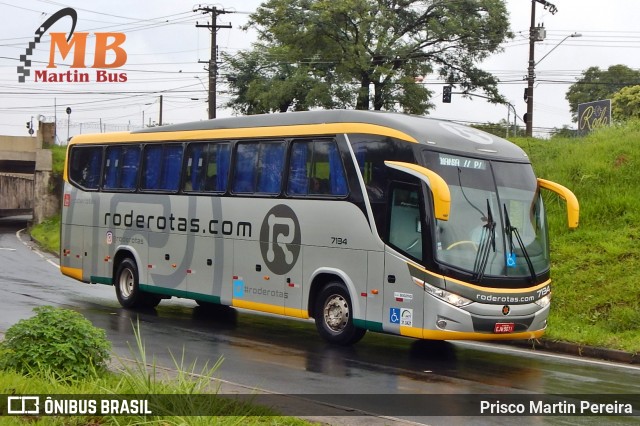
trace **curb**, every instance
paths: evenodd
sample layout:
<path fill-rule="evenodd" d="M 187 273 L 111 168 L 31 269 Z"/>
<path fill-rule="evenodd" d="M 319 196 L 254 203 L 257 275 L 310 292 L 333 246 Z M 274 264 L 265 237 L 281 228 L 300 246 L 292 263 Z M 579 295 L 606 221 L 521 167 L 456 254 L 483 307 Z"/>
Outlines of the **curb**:
<path fill-rule="evenodd" d="M 628 352 L 620 350 L 596 347 L 574 343 L 541 339 L 535 339 L 537 340 L 501 342 L 495 342 L 504 344 L 536 350 L 537 349 L 545 350 L 549 352 L 566 354 L 580 357 L 604 360 L 618 363 L 633 364 L 640 364 L 640 354 Z"/>

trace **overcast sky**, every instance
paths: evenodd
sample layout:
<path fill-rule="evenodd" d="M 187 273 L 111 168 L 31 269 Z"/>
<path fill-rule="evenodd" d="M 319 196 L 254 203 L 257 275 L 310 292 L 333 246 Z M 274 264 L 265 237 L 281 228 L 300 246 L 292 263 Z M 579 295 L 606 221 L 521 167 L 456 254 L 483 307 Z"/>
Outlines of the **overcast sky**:
<path fill-rule="evenodd" d="M 41 116 L 48 121 L 58 120 L 58 137 L 63 141 L 74 134 L 100 132 L 100 124 L 108 131 L 133 129 L 159 121 L 160 94 L 163 98 L 163 124 L 207 119 L 207 74 L 201 61 L 209 60 L 210 42 L 209 30 L 194 25 L 210 22 L 210 16 L 192 12 L 199 4 L 180 0 L 128 1 L 122 0 L 80 1 L 23 0 L 19 2 L 0 1 L 0 13 L 4 22 L 0 29 L 0 135 L 27 135 L 26 122 Z M 553 0 L 558 12 L 553 15 L 536 4 L 536 23 L 545 24 L 547 39 L 536 44 L 536 62 L 544 57 L 536 67 L 534 126 L 540 130 L 568 125 L 574 128 L 565 95 L 568 88 L 588 67 L 595 66 L 605 69 L 611 65 L 622 64 L 640 70 L 640 31 L 637 23 L 640 16 L 640 0 Z M 49 32 L 69 32 L 71 19 L 63 18 L 47 32 L 32 54 L 31 74 L 23 84 L 18 82 L 17 66 L 40 24 L 63 7 L 73 7 L 78 13 L 76 32 L 123 32 L 127 41 L 122 45 L 128 56 L 126 64 L 108 72 L 126 75 L 127 81 L 118 83 L 97 83 L 95 69 L 77 70 L 89 73 L 89 83 L 54 83 L 34 81 L 35 70 L 45 70 L 49 59 L 50 41 Z M 526 111 L 523 94 L 528 63 L 528 37 L 531 9 L 531 0 L 506 0 L 514 39 L 505 44 L 503 52 L 490 58 L 481 67 L 500 78 L 500 91 L 513 104 L 520 118 Z M 441 103 L 442 83 L 427 75 L 426 82 L 435 93 L 432 117 L 467 122 L 496 122 L 507 118 L 508 108 L 503 105 L 490 105 L 483 99 L 465 100 L 454 94 L 451 105 Z M 218 17 L 218 24 L 232 24 L 232 29 L 218 30 L 218 50 L 233 53 L 249 47 L 256 34 L 239 29 L 262 1 L 245 0 L 213 3 L 217 8 L 235 12 Z M 93 63 L 95 38 L 89 37 L 86 58 L 88 67 Z M 229 99 L 219 93 L 217 117 L 229 116 L 233 113 L 220 107 Z M 66 59 L 56 58 L 57 64 L 71 64 L 71 53 Z M 569 38 L 557 45 L 572 33 L 582 34 L 580 38 Z M 67 67 L 61 66 L 56 71 L 66 72 Z M 70 117 L 64 110 L 72 108 Z"/>

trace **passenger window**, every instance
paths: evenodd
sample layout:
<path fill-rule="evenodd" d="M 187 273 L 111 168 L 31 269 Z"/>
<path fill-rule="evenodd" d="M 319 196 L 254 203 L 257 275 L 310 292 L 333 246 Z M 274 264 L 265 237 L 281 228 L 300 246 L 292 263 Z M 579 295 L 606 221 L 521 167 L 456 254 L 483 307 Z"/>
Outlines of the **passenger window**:
<path fill-rule="evenodd" d="M 97 190 L 100 183 L 100 177 L 102 162 L 102 158 L 103 148 L 94 146 L 88 147 L 76 147 L 72 148 L 70 156 L 69 179 L 82 188 L 92 190 Z"/>
<path fill-rule="evenodd" d="M 226 191 L 228 176 L 230 156 L 229 143 L 193 143 L 188 146 L 186 152 L 183 191 L 220 192 Z"/>
<path fill-rule="evenodd" d="M 106 149 L 106 157 L 103 189 L 116 189 L 135 190 L 137 183 L 137 174 L 139 166 L 140 154 L 140 148 L 137 146 L 113 146 Z"/>
<path fill-rule="evenodd" d="M 348 190 L 344 169 L 336 141 L 318 140 L 316 141 L 297 141 L 292 144 L 287 191 L 288 195 L 347 196 Z"/>
<path fill-rule="evenodd" d="M 276 194 L 280 193 L 284 161 L 284 142 L 274 142 L 244 143 L 238 143 L 236 150 L 235 168 L 233 186 L 233 193 L 243 193 Z"/>
<path fill-rule="evenodd" d="M 155 145 L 147 145 L 144 150 L 144 162 L 143 166 L 141 188 L 148 190 L 156 190 L 177 191 L 180 183 L 180 174 L 181 170 L 183 149 L 181 144 L 163 146 Z"/>

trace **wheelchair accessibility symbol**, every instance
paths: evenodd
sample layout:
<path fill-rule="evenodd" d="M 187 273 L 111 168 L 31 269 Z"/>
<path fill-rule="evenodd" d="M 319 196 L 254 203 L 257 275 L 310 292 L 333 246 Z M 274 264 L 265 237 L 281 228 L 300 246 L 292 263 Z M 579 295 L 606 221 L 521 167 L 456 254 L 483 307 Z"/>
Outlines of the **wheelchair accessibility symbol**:
<path fill-rule="evenodd" d="M 398 308 L 391 308 L 390 311 L 390 322 L 393 324 L 399 324 L 400 322 L 400 309 Z"/>
<path fill-rule="evenodd" d="M 413 309 L 403 308 L 390 308 L 390 315 L 389 319 L 391 324 L 400 324 L 398 325 L 413 327 Z"/>
<path fill-rule="evenodd" d="M 506 259 L 507 267 L 512 267 L 510 268 L 516 267 L 516 257 L 515 253 L 511 252 L 512 253 L 508 253 Z"/>

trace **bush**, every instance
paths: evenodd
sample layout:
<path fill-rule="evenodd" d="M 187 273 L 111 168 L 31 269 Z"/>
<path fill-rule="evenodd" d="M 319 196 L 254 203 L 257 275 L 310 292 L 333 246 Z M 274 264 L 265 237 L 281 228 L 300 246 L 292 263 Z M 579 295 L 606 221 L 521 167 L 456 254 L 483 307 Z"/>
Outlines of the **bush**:
<path fill-rule="evenodd" d="M 5 339 L 0 345 L 0 369 L 13 370 L 23 374 L 49 372 L 61 380 L 74 380 L 87 377 L 105 371 L 110 355 L 111 344 L 106 338 L 105 331 L 95 327 L 79 313 L 71 310 L 46 306 L 34 308 L 35 317 L 20 321 L 9 328 L 5 335 Z"/>

